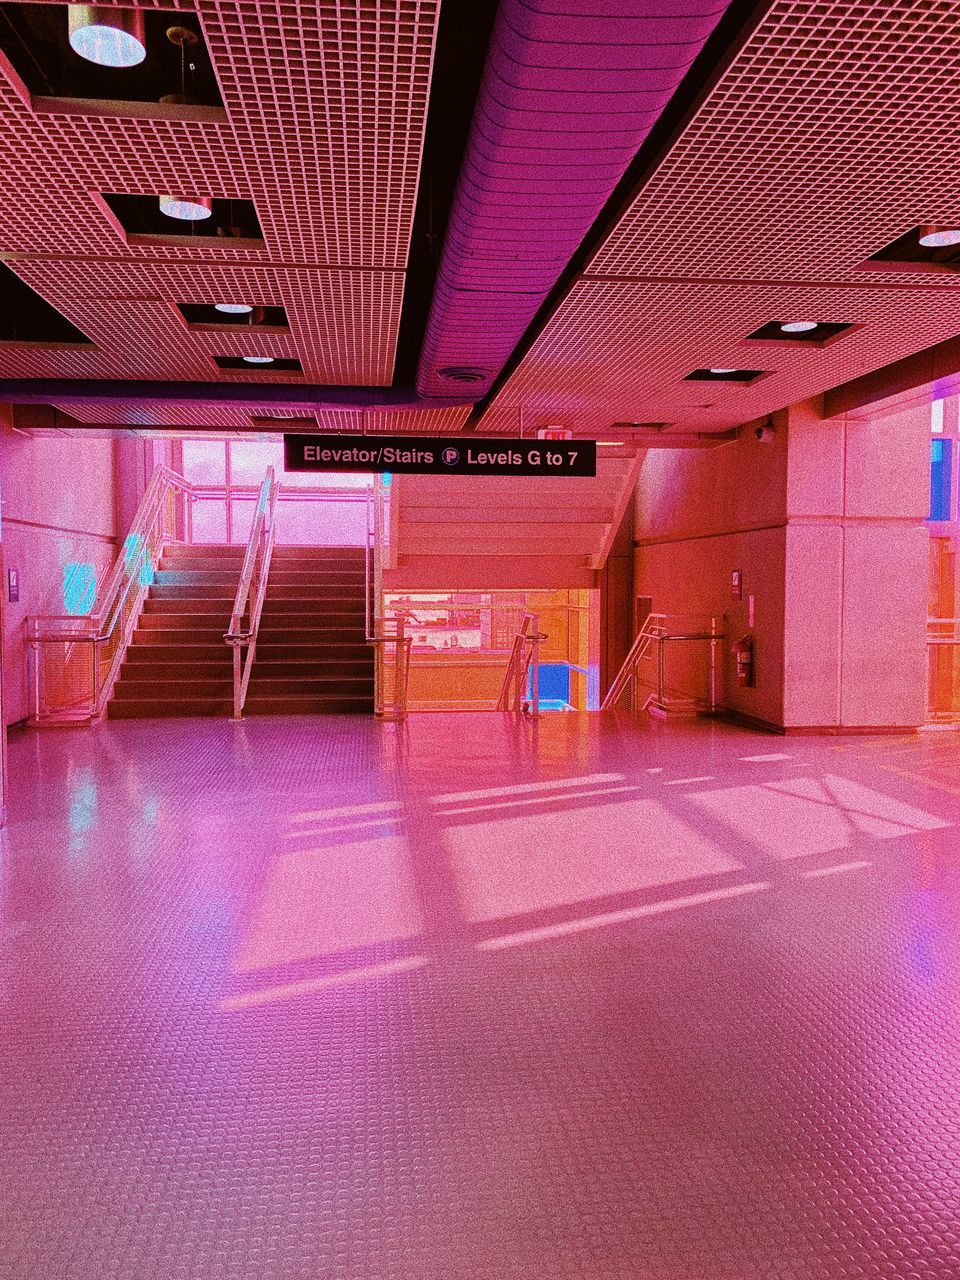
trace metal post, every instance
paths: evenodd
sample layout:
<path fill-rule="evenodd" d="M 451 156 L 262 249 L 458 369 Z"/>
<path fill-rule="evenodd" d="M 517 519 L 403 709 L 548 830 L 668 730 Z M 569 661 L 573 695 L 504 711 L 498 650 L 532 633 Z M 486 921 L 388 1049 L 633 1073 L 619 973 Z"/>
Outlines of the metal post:
<path fill-rule="evenodd" d="M 540 636 L 538 628 L 538 619 L 534 619 L 533 634 L 531 638 L 531 716 L 535 718 L 539 716 L 539 652 Z"/>
<path fill-rule="evenodd" d="M 663 708 L 665 704 L 665 667 L 664 636 L 657 636 L 657 701 L 659 706 Z"/>
<path fill-rule="evenodd" d="M 712 616 L 710 622 L 711 639 L 710 644 L 710 694 L 709 709 L 711 713 L 716 712 L 717 702 L 717 635 L 716 618 Z"/>

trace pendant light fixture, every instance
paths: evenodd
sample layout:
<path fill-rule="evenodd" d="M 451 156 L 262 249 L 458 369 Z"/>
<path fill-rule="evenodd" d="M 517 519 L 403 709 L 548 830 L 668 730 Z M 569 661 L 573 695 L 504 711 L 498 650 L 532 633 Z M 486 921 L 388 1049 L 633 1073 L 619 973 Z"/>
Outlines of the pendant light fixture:
<path fill-rule="evenodd" d="M 110 68 L 127 68 L 140 64 L 146 58 L 146 37 L 143 11 L 136 9 L 122 9 L 99 5 L 68 4 L 68 23 L 69 43 L 74 52 L 91 63 Z"/>

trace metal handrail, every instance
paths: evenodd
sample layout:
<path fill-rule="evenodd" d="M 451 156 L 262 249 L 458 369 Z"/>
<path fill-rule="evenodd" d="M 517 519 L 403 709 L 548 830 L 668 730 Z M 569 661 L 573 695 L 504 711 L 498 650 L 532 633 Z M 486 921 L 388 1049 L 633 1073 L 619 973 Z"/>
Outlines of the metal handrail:
<path fill-rule="evenodd" d="M 279 487 L 272 465 L 267 471 L 260 487 L 257 511 L 252 523 L 228 631 L 223 638 L 233 649 L 233 714 L 235 719 L 241 719 L 255 658 L 259 626 L 266 592 L 275 537 L 275 508 Z M 244 616 L 247 612 L 249 617 L 244 625 Z"/>
<path fill-rule="evenodd" d="M 373 633 L 367 640 L 375 649 L 375 715 L 386 720 L 403 720 L 407 711 L 412 639 L 405 634 L 405 619 L 402 615 L 394 618 L 380 618 L 375 620 Z"/>
<path fill-rule="evenodd" d="M 665 711 L 672 707 L 693 705 L 690 698 L 673 698 L 667 692 L 665 678 L 665 644 L 674 641 L 707 641 L 710 645 L 710 683 L 707 709 L 712 712 L 718 708 L 718 646 L 724 635 L 723 618 L 716 615 L 710 617 L 710 628 L 691 628 L 682 630 L 670 627 L 671 620 L 678 621 L 686 617 L 697 618 L 704 615 L 692 615 L 651 613 L 647 617 L 601 704 L 601 710 L 614 709 L 629 688 L 631 712 L 637 713 L 653 706 Z M 656 657 L 656 676 L 654 682 L 649 682 L 642 697 L 639 664 L 650 657 L 654 646 Z"/>
<path fill-rule="evenodd" d="M 513 710 L 519 714 L 526 713 L 535 718 L 539 717 L 539 646 L 548 636 L 540 632 L 538 616 L 528 612 L 523 615 L 519 629 L 514 639 L 507 665 L 497 705 L 497 711 Z M 524 695 L 529 681 L 531 695 L 528 700 Z"/>
<path fill-rule="evenodd" d="M 92 611 L 85 615 L 37 615 L 26 618 L 26 642 L 33 656 L 33 723 L 61 720 L 96 719 L 103 713 L 123 661 L 152 578 L 153 568 L 172 532 L 163 527 L 170 496 L 184 496 L 183 525 L 189 537 L 194 487 L 161 464 L 152 474 L 123 545 L 102 586 Z M 43 702 L 40 647 L 44 644 L 64 644 L 64 668 L 71 660 L 75 645 L 85 643 L 91 645 L 91 690 L 89 699 L 57 714 L 44 711 Z M 114 647 L 106 673 L 101 672 L 101 651 L 113 642 Z"/>
<path fill-rule="evenodd" d="M 388 618 L 382 615 L 383 593 L 382 572 L 388 537 L 387 509 L 389 489 L 377 475 L 368 496 L 365 550 L 365 628 L 367 641 L 375 650 L 374 709 L 380 719 L 403 720 L 407 713 L 412 637 L 406 634 L 406 613 L 401 611 Z"/>

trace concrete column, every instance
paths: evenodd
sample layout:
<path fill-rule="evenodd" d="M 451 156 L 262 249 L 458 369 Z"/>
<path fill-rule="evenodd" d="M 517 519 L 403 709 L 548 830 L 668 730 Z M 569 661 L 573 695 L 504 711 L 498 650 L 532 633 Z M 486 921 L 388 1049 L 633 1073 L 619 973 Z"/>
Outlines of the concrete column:
<path fill-rule="evenodd" d="M 886 417 L 823 420 L 816 401 L 791 407 L 787 414 L 787 460 L 783 724 L 785 728 L 877 730 L 917 727 L 925 715 L 928 532 L 924 523 L 928 510 L 930 414 L 926 403 Z"/>

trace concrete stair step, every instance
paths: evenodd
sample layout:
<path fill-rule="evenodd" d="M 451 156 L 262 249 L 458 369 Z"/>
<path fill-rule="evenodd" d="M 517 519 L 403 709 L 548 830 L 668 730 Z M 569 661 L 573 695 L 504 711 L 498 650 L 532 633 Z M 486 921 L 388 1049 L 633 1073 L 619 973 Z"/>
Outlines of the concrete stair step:
<path fill-rule="evenodd" d="M 152 588 L 178 586 L 217 587 L 234 594 L 239 581 L 240 571 L 231 572 L 203 569 L 198 570 L 194 569 L 166 568 L 162 567 L 155 572 Z"/>
<path fill-rule="evenodd" d="M 299 560 L 315 562 L 319 561 L 342 562 L 358 561 L 362 564 L 365 559 L 365 549 L 361 547 L 336 547 L 332 546 L 316 547 L 285 545 L 275 545 L 273 555 L 275 561 Z"/>
<path fill-rule="evenodd" d="M 294 567 L 289 563 L 271 561 L 270 581 L 284 584 L 301 582 L 329 585 L 344 585 L 349 588 L 363 590 L 365 583 L 365 573 L 363 567 L 355 568 L 332 568 L 307 565 L 303 567 Z"/>
<path fill-rule="evenodd" d="M 262 618 L 277 616 L 293 613 L 314 616 L 363 615 L 365 610 L 365 602 L 362 598 L 356 599 L 342 599 L 330 602 L 320 598 L 312 598 L 308 596 L 272 597 L 268 594 L 264 603 Z"/>
<path fill-rule="evenodd" d="M 344 643 L 360 644 L 365 642 L 365 631 L 361 620 L 359 625 L 350 626 L 328 625 L 275 625 L 269 622 L 262 622 L 259 631 L 258 644 L 288 644 L 292 643 L 309 644 Z"/>
<path fill-rule="evenodd" d="M 340 603 L 361 608 L 365 606 L 365 594 L 362 583 L 358 589 L 351 589 L 349 585 L 318 583 L 308 581 L 295 583 L 277 582 L 271 573 L 265 598 L 267 603 L 288 599 L 302 599 L 335 606 Z"/>
<path fill-rule="evenodd" d="M 217 598 L 208 598 L 193 596 L 178 596 L 174 597 L 156 596 L 151 593 L 144 603 L 143 616 L 162 613 L 180 613 L 185 615 L 212 614 L 224 614 L 229 618 L 233 608 L 233 596 Z"/>
<path fill-rule="evenodd" d="M 224 635 L 228 625 L 229 619 L 219 623 L 211 619 L 209 614 L 197 614 L 198 618 L 205 621 L 206 626 L 177 626 L 177 618 L 170 618 L 170 613 L 151 613 L 141 617 L 140 624 L 133 633 L 133 645 L 173 644 L 178 645 L 201 645 L 205 648 L 210 645 L 225 645 Z"/>
<path fill-rule="evenodd" d="M 124 664 L 145 665 L 164 663 L 174 664 L 181 672 L 187 663 L 193 668 L 197 666 L 232 666 L 232 651 L 222 638 L 213 643 L 197 643 L 194 634 L 183 633 L 182 643 L 165 642 L 156 638 L 157 632 L 151 632 L 136 638 L 128 649 Z"/>
<path fill-rule="evenodd" d="M 244 715 L 293 715 L 316 714 L 343 714 L 372 715 L 374 708 L 373 696 L 304 696 L 300 697 L 248 694 L 244 709 Z"/>
<path fill-rule="evenodd" d="M 216 716 L 231 716 L 233 708 L 231 691 L 230 697 L 165 699 L 156 697 L 137 699 L 111 699 L 107 709 L 107 716 L 112 719 L 127 718 L 150 718 Z"/>
<path fill-rule="evenodd" d="M 301 680 L 373 679 L 373 662 L 365 659 L 286 661 L 264 661 L 258 648 L 250 681 L 273 680 L 277 679 L 297 681 Z"/>
<path fill-rule="evenodd" d="M 301 641 L 294 639 L 286 643 L 272 641 L 261 633 L 257 648 L 256 664 L 283 662 L 297 663 L 308 662 L 372 661 L 372 647 L 367 645 L 365 641 L 355 642 L 346 641 L 322 642 L 312 639 Z"/>
<path fill-rule="evenodd" d="M 232 678 L 213 679 L 193 678 L 192 671 L 186 679 L 182 671 L 179 677 L 172 677 L 168 680 L 144 679 L 126 679 L 122 674 L 114 687 L 113 699 L 122 701 L 163 700 L 181 701 L 190 700 L 232 699 L 233 689 Z"/>
<path fill-rule="evenodd" d="M 160 601 L 209 600 L 217 600 L 232 609 L 238 583 L 235 581 L 227 584 L 187 583 L 159 583 L 151 586 L 146 604 Z"/>
<path fill-rule="evenodd" d="M 258 673 L 255 666 L 249 688 L 249 694 L 260 696 L 324 696 L 328 695 L 347 696 L 368 696 L 372 698 L 374 683 L 373 673 L 357 677 L 316 677 L 308 679 L 289 679 L 265 677 Z"/>
<path fill-rule="evenodd" d="M 232 655 L 228 653 L 226 661 L 216 659 L 164 660 L 145 661 L 132 659 L 129 652 L 121 668 L 117 682 L 174 681 L 185 679 L 199 679 L 219 681 L 232 678 Z"/>

